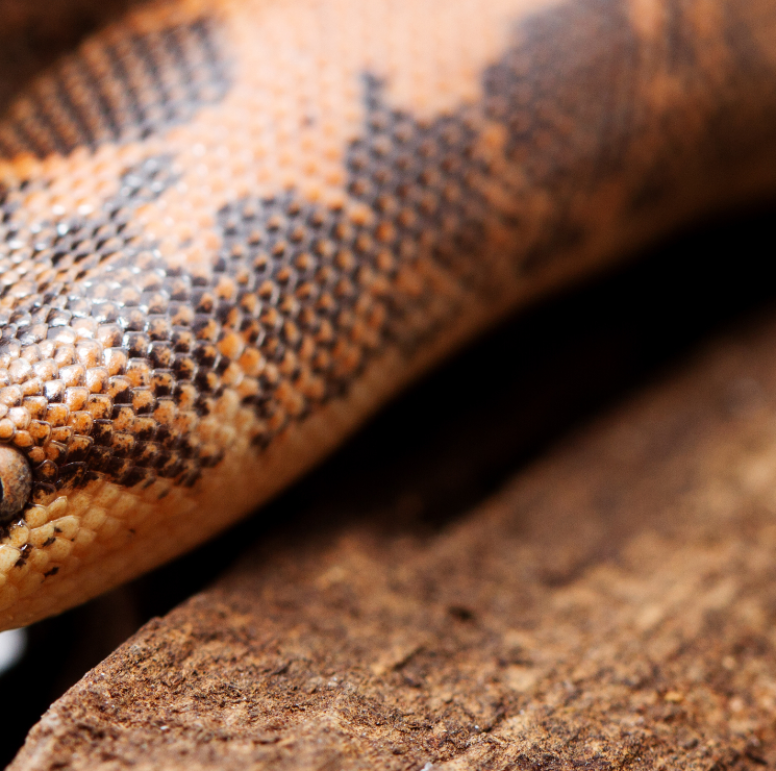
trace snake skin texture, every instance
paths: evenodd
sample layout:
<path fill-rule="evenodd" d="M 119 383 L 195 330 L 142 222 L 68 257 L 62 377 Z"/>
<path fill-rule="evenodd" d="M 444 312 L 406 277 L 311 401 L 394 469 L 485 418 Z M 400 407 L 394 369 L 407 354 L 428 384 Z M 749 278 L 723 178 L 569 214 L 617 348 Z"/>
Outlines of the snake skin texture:
<path fill-rule="evenodd" d="M 251 510 L 325 455 L 404 384 L 522 302 L 605 264 L 688 218 L 776 190 L 776 5 L 770 0 L 173 0 L 139 4 L 20 90 L 0 125 L 0 628 L 19 626 L 74 605 L 191 547 Z"/>

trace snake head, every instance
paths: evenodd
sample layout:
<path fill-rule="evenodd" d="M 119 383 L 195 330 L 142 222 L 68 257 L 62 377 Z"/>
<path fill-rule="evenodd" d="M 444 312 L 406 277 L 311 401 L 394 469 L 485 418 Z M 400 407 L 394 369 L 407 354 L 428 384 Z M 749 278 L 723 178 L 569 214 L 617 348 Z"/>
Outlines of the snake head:
<path fill-rule="evenodd" d="M 159 544 L 177 516 L 180 543 L 200 541 L 212 528 L 197 534 L 197 516 L 186 526 L 181 519 L 195 506 L 190 495 L 205 470 L 220 464 L 229 447 L 253 456 L 249 435 L 237 441 L 230 427 L 241 409 L 240 396 L 228 388 L 231 371 L 223 351 L 236 355 L 234 341 L 224 343 L 222 311 L 211 282 L 216 252 L 211 228 L 206 245 L 180 231 L 192 228 L 186 222 L 172 232 L 164 227 L 180 178 L 169 147 L 180 147 L 180 135 L 203 111 L 221 103 L 232 85 L 218 21 L 194 1 L 162 4 L 127 16 L 120 25 L 109 26 L 28 86 L 0 121 L 0 578 L 0 627 L 23 624 L 75 603 L 173 553 Z M 234 499 L 221 490 L 219 509 Z"/>
<path fill-rule="evenodd" d="M 75 604 L 198 543 L 276 491 L 329 450 L 397 386 L 423 342 L 461 316 L 461 300 L 485 279 L 495 287 L 501 280 L 456 257 L 455 249 L 470 250 L 490 265 L 502 248 L 487 239 L 486 192 L 474 173 L 445 180 L 435 141 L 479 166 L 477 130 L 459 115 L 424 121 L 387 103 L 384 82 L 364 69 L 365 57 L 336 75 L 318 70 L 321 57 L 338 62 L 337 39 L 314 36 L 319 55 L 283 48 L 296 18 L 258 2 L 234 3 L 234 19 L 202 17 L 203 2 L 185 0 L 153 6 L 104 31 L 30 87 L 0 123 L 0 446 L 5 495 L 0 517 L 0 626 L 20 625 Z M 449 197 L 446 220 L 460 225 L 442 232 L 444 189 Z M 344 25 L 369 21 L 342 8 Z"/>

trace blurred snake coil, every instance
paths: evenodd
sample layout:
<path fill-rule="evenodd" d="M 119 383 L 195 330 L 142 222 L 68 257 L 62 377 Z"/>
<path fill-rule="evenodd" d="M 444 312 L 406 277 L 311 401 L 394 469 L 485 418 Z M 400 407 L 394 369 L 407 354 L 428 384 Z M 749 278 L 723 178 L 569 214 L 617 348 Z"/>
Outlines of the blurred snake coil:
<path fill-rule="evenodd" d="M 776 192 L 776 3 L 770 0 L 166 0 L 137 4 L 21 89 L 0 122 L 0 629 L 20 626 L 75 605 L 196 545 L 253 509 L 331 451 L 404 384 L 527 300 L 608 264 L 684 222 Z"/>

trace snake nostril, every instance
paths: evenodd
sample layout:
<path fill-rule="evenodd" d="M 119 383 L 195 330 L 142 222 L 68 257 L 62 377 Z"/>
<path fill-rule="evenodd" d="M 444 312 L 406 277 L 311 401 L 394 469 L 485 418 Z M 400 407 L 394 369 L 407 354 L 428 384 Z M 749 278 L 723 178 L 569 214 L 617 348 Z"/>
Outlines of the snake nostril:
<path fill-rule="evenodd" d="M 32 473 L 28 462 L 19 451 L 11 447 L 3 446 L 0 450 L 0 524 L 6 523 L 18 514 L 25 506 L 29 498 L 32 485 Z"/>

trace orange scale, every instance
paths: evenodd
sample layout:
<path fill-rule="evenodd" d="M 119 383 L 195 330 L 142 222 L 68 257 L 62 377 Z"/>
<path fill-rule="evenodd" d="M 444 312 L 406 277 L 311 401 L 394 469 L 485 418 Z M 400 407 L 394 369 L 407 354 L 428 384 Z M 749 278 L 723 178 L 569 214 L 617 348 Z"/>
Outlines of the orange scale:
<path fill-rule="evenodd" d="M 10 408 L 20 405 L 23 399 L 21 388 L 18 386 L 6 386 L 0 389 L 0 403 Z"/>
<path fill-rule="evenodd" d="M 12 421 L 15 427 L 23 430 L 28 428 L 31 422 L 28 410 L 23 407 L 15 407 L 8 410 L 7 419 Z"/>
<path fill-rule="evenodd" d="M 40 170 L 43 176 L 55 179 L 59 178 L 64 173 L 68 173 L 65 171 L 66 163 L 63 157 L 57 154 L 47 156 L 41 163 Z"/>
<path fill-rule="evenodd" d="M 13 444 L 21 449 L 26 449 L 34 446 L 35 440 L 30 432 L 23 430 L 17 430 L 13 438 Z"/>
<path fill-rule="evenodd" d="M 244 178 L 249 174 L 251 161 L 247 154 L 241 151 L 240 146 L 235 146 L 231 155 L 231 159 L 228 167 L 226 170 L 229 175 L 234 178 Z M 249 140 L 241 138 L 239 142 L 245 143 Z"/>
<path fill-rule="evenodd" d="M 52 561 L 59 562 L 64 562 L 70 555 L 73 549 L 73 543 L 62 538 L 56 538 L 53 544 L 48 547 L 48 552 Z M 72 570 L 74 565 L 67 566 Z"/>
<path fill-rule="evenodd" d="M 22 203 L 23 206 L 31 211 L 31 213 L 46 210 L 50 208 L 50 197 L 46 191 L 34 191 L 26 195 Z"/>

